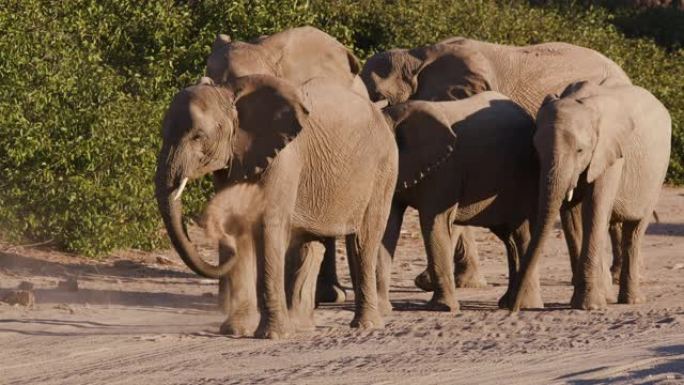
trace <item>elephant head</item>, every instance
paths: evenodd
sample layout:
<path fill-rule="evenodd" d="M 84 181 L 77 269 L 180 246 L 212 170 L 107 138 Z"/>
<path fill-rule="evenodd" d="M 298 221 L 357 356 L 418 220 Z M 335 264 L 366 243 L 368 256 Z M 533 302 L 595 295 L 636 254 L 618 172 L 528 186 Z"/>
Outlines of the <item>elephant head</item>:
<path fill-rule="evenodd" d="M 456 138 L 444 113 L 438 108 L 430 103 L 421 101 L 415 101 L 388 107 L 384 110 L 390 126 L 394 128 L 395 136 L 399 151 L 399 172 L 397 184 L 397 191 L 409 188 L 417 184 L 450 157 L 454 149 Z"/>
<path fill-rule="evenodd" d="M 282 148 L 297 136 L 308 118 L 308 111 L 304 106 L 296 89 L 286 81 L 264 75 L 254 75 L 239 78 L 224 86 L 218 86 L 206 77 L 197 85 L 184 89 L 175 96 L 165 116 L 162 129 L 163 145 L 159 154 L 155 181 L 157 202 L 169 236 L 176 250 L 187 265 L 198 274 L 215 279 L 228 272 L 229 266 L 214 266 L 203 260 L 187 236 L 182 219 L 181 194 L 188 180 L 198 178 L 208 173 L 228 168 L 231 180 L 255 181 Z"/>
<path fill-rule="evenodd" d="M 273 68 L 269 65 L 270 61 L 263 48 L 256 44 L 237 41 L 233 42 L 229 36 L 224 34 L 219 34 L 214 41 L 211 52 L 207 60 L 207 66 L 206 73 L 213 81 L 221 83 L 244 76 L 255 74 L 275 75 Z"/>
<path fill-rule="evenodd" d="M 534 136 L 534 143 L 540 164 L 538 214 L 536 226 L 528 252 L 527 270 L 534 269 L 541 253 L 541 246 L 551 231 L 556 218 L 564 201 L 573 201 L 575 188 L 591 184 L 621 157 L 626 139 L 634 128 L 633 121 L 624 113 L 619 113 L 618 101 L 608 97 L 599 95 L 600 86 L 590 82 L 578 82 L 568 86 L 560 96 L 550 95 L 546 97 L 537 115 L 537 130 Z M 520 290 L 526 290 L 529 274 L 523 272 Z M 520 293 L 514 305 L 514 310 L 519 309 Z"/>
<path fill-rule="evenodd" d="M 462 99 L 481 92 L 492 89 L 494 74 L 488 61 L 481 53 L 456 39 L 456 40 L 408 50 L 404 49 L 397 49 L 379 53 L 368 59 L 361 72 L 361 76 L 373 101 L 386 100 L 391 104 L 401 103 L 410 99 L 423 100 L 451 100 Z"/>

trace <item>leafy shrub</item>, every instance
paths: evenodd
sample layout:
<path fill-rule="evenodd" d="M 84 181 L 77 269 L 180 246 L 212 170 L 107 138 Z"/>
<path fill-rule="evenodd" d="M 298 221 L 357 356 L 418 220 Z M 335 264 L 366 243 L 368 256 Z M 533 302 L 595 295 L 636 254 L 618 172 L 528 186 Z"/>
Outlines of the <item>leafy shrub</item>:
<path fill-rule="evenodd" d="M 0 220 L 3 237 L 13 239 L 51 240 L 60 248 L 93 256 L 118 248 L 153 248 L 163 246 L 165 241 L 153 196 L 153 178 L 161 117 L 173 94 L 200 77 L 215 34 L 222 31 L 240 40 L 308 23 L 321 28 L 355 50 L 361 58 L 392 47 L 411 47 L 455 35 L 517 45 L 559 40 L 594 48 L 621 64 L 634 81 L 655 93 L 670 109 L 675 126 L 669 182 L 684 182 L 684 86 L 684 53 L 678 44 L 663 49 L 648 38 L 628 38 L 614 26 L 618 11 L 552 2 L 540 8 L 523 1 L 393 0 L 336 0 L 190 1 L 74 0 L 60 3 L 47 0 L 6 0 L 0 8 L 0 119 Z M 186 201 L 189 211 L 198 210 L 212 186 L 207 182 L 191 186 Z M 681 37 L 675 25 L 671 31 L 660 25 L 661 36 Z"/>

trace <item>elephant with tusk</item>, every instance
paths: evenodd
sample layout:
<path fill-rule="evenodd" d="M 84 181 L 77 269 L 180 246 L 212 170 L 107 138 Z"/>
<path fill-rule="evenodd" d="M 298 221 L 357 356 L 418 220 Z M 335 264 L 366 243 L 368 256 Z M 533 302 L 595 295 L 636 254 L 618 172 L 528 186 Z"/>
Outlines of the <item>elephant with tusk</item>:
<path fill-rule="evenodd" d="M 508 97 L 523 108 L 531 117 L 535 116 L 546 94 L 561 92 L 570 83 L 583 80 L 602 81 L 612 84 L 631 84 L 630 79 L 616 63 L 594 50 L 565 43 L 555 42 L 520 47 L 489 43 L 455 36 L 435 44 L 409 49 L 395 49 L 375 54 L 367 60 L 361 72 L 361 76 L 373 101 L 385 101 L 391 105 L 411 100 L 425 100 L 438 101 L 463 99 L 485 91 L 496 91 Z M 477 268 L 477 248 L 467 229 L 463 231 L 455 231 L 454 236 L 458 237 L 454 254 L 455 274 L 454 278 L 459 286 L 478 286 L 484 281 Z M 417 286 L 427 291 L 434 288 L 427 270 L 416 277 Z M 611 227 L 611 235 L 615 235 L 618 229 Z M 620 257 L 614 249 L 616 261 Z"/>
<path fill-rule="evenodd" d="M 247 42 L 233 40 L 229 35 L 219 34 L 214 41 L 211 52 L 207 60 L 206 73 L 215 83 L 222 83 L 241 76 L 256 74 L 266 74 L 285 79 L 300 86 L 312 78 L 322 77 L 353 90 L 361 95 L 367 97 L 366 89 L 358 74 L 361 68 L 358 60 L 351 51 L 330 35 L 313 27 L 305 26 L 285 30 L 271 35 L 262 36 Z M 335 238 L 328 238 L 324 240 L 326 250 L 316 292 L 318 302 L 344 302 L 346 296 L 344 290 L 338 281 L 335 263 Z M 222 277 L 219 284 L 219 304 L 226 311 L 231 300 L 226 297 L 229 277 Z M 218 172 L 213 176 L 217 191 L 223 188 L 227 183 L 224 173 Z M 225 259 L 222 252 L 221 259 Z"/>
<path fill-rule="evenodd" d="M 533 271 L 537 269 L 544 241 L 551 231 L 556 216 L 560 213 L 563 225 L 579 229 L 569 240 L 575 280 L 571 306 L 577 309 L 604 309 L 607 305 L 606 297 L 610 296 L 611 282 L 606 278 L 608 269 L 601 252 L 606 242 L 606 229 L 610 226 L 619 230 L 619 241 L 612 244 L 623 258 L 620 273 L 618 302 L 625 304 L 642 303 L 644 298 L 639 286 L 640 244 L 658 199 L 669 163 L 671 136 L 671 119 L 667 110 L 651 93 L 639 87 L 628 85 L 614 86 L 589 82 L 578 82 L 568 86 L 560 96 L 548 95 L 537 115 L 537 130 L 534 136 L 534 145 L 540 161 L 539 193 L 537 227 L 534 232 L 521 274 L 522 278 L 516 300 L 511 307 L 514 311 L 519 309 L 533 280 Z"/>
<path fill-rule="evenodd" d="M 294 331 L 286 298 L 285 266 L 290 255 L 297 254 L 307 243 L 337 236 L 346 236 L 355 293 L 355 314 L 351 326 L 362 328 L 382 327 L 383 323 L 377 304 L 376 273 L 377 253 L 388 216 L 396 179 L 398 155 L 394 137 L 381 111 L 367 98 L 327 78 L 315 78 L 300 86 L 269 75 L 249 75 L 218 85 L 206 77 L 197 85 L 184 89 L 175 96 L 165 116 L 162 131 L 163 141 L 155 177 L 157 202 L 171 241 L 184 262 L 194 271 L 203 276 L 217 278 L 240 271 L 248 273 L 249 267 L 239 268 L 241 258 L 231 264 L 229 247 L 222 247 L 227 258 L 215 266 L 202 259 L 183 226 L 181 200 L 176 199 L 186 179 L 196 179 L 206 174 L 222 171 L 227 185 L 240 182 L 255 185 L 263 196 L 265 205 L 257 231 L 255 252 L 257 305 L 261 315 L 256 335 L 267 338 L 282 338 Z M 243 295 L 238 291 L 229 295 L 245 297 L 245 302 L 234 308 L 242 311 L 229 313 L 227 323 L 233 325 L 244 325 L 244 334 L 250 334 L 256 326 L 252 324 L 256 311 L 250 295 Z"/>

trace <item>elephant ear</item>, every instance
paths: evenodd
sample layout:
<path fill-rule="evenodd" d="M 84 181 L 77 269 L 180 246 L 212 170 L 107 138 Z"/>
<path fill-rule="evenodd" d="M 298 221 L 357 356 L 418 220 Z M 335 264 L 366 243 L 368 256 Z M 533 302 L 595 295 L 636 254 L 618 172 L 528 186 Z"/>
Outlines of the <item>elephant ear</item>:
<path fill-rule="evenodd" d="M 456 137 L 443 113 L 433 106 L 426 105 L 425 102 L 409 102 L 386 108 L 384 111 L 390 124 L 394 128 L 395 136 L 399 152 L 399 172 L 397 186 L 398 190 L 407 189 L 417 184 L 446 161 L 454 150 Z"/>
<path fill-rule="evenodd" d="M 596 144 L 587 171 L 587 179 L 588 183 L 592 183 L 619 159 L 623 157 L 623 150 L 626 140 L 634 129 L 634 124 L 631 118 L 619 108 L 619 103 L 615 100 L 611 100 L 605 97 L 589 97 L 591 98 L 577 99 L 578 103 L 588 105 L 592 115 L 592 123 L 596 136 Z"/>
<path fill-rule="evenodd" d="M 233 89 L 235 93 L 234 102 L 238 117 L 232 142 L 234 163 L 231 168 L 236 167 L 243 172 L 244 178 L 260 174 L 273 160 L 277 154 L 281 150 L 298 135 L 308 118 L 309 110 L 302 104 L 302 99 L 295 87 L 288 82 L 269 75 L 251 75 L 236 79 L 233 83 Z"/>
<path fill-rule="evenodd" d="M 418 93 L 418 99 L 429 99 L 419 94 L 423 90 L 429 94 L 431 100 L 454 100 L 463 99 L 482 92 L 494 89 L 493 84 L 495 77 L 488 60 L 478 51 L 465 45 L 457 44 L 437 44 L 424 50 L 419 57 L 423 60 L 422 64 L 418 69 L 412 82 L 415 86 L 414 91 Z"/>

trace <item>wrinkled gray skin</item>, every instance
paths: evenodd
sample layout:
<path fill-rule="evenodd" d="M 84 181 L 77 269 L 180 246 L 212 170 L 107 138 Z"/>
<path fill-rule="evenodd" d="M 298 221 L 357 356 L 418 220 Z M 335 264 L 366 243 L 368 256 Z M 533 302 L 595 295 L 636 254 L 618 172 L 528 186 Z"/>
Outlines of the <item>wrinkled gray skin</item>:
<path fill-rule="evenodd" d="M 256 243 L 257 295 L 261 316 L 256 335 L 267 338 L 281 338 L 294 331 L 287 308 L 285 271 L 286 255 L 301 250 L 304 244 L 324 237 L 347 236 L 355 291 L 355 315 L 351 326 L 363 328 L 381 327 L 383 322 L 377 307 L 376 271 L 377 253 L 387 219 L 397 173 L 397 151 L 393 135 L 383 115 L 369 100 L 347 88 L 323 78 L 314 79 L 297 88 L 287 81 L 266 75 L 252 75 L 236 79 L 225 85 L 215 85 L 207 78 L 199 85 L 187 88 L 176 95 L 167 112 L 162 129 L 163 145 L 159 155 L 155 182 L 158 205 L 170 239 L 183 261 L 194 271 L 203 276 L 217 279 L 238 267 L 228 261 L 215 266 L 203 260 L 188 237 L 182 221 L 182 205 L 179 199 L 186 178 L 195 179 L 209 173 L 224 169 L 230 182 L 244 181 L 258 186 L 266 202 L 259 231 L 263 238 Z M 230 325 L 248 325 L 242 314 L 229 314 Z"/>
<path fill-rule="evenodd" d="M 637 86 L 610 86 L 584 82 L 569 85 L 560 98 L 550 94 L 538 114 L 534 144 L 540 160 L 538 227 L 534 232 L 523 271 L 520 290 L 512 309 L 517 311 L 531 283 L 529 271 L 536 270 L 544 241 L 552 230 L 554 221 L 560 211 L 564 226 L 576 227 L 575 238 L 569 241 L 575 277 L 571 307 L 579 309 L 602 309 L 606 307 L 606 292 L 610 287 L 605 280 L 607 264 L 601 253 L 606 242 L 606 230 L 610 224 L 617 224 L 621 231 L 619 247 L 623 258 L 618 303 L 631 304 L 644 302 L 644 297 L 639 287 L 640 243 L 656 204 L 667 170 L 670 152 L 671 120 L 666 108 L 649 92 Z"/>
<path fill-rule="evenodd" d="M 331 36 L 315 28 L 307 26 L 287 30 L 268 36 L 263 36 L 250 42 L 234 41 L 227 35 L 219 34 L 213 44 L 211 53 L 207 60 L 206 75 L 218 84 L 242 76 L 257 74 L 266 74 L 286 79 L 299 86 L 312 78 L 323 77 L 350 88 L 363 95 L 367 95 L 366 89 L 358 74 L 360 70 L 358 59 L 345 47 Z M 318 302 L 344 302 L 346 295 L 338 281 L 335 266 L 335 238 L 325 239 L 326 251 L 317 292 Z M 225 313 L 231 300 L 227 297 L 228 277 L 220 278 L 219 289 L 219 303 Z M 214 177 L 216 189 L 226 184 L 225 177 L 218 173 Z M 223 251 L 219 253 L 222 261 L 227 257 Z"/>
<path fill-rule="evenodd" d="M 527 249 L 530 235 L 529 218 L 535 218 L 537 167 L 532 140 L 534 121 L 525 111 L 505 96 L 490 90 L 463 100 L 442 102 L 412 101 L 386 108 L 385 112 L 392 121 L 399 150 L 399 175 L 390 215 L 379 258 L 384 283 L 389 281 L 389 264 L 397 243 L 406 206 L 417 209 L 428 258 L 428 269 L 432 279 L 436 284 L 430 307 L 438 310 L 455 311 L 460 308 L 455 293 L 453 256 L 455 232 L 462 231 L 464 225 L 486 227 L 504 242 L 507 250 L 509 267 L 509 291 L 518 272 L 519 258 Z M 522 305 L 528 307 L 542 306 L 537 280 Z M 499 301 L 502 306 L 508 306 L 509 292 Z M 384 291 L 378 291 L 382 301 L 387 299 L 387 284 Z"/>
<path fill-rule="evenodd" d="M 410 100 L 451 100 L 462 99 L 484 91 L 491 90 L 502 93 L 524 108 L 534 118 L 544 97 L 551 93 L 559 93 L 570 83 L 583 80 L 604 81 L 611 84 L 631 84 L 630 80 L 618 65 L 596 51 L 564 43 L 550 43 L 521 47 L 494 44 L 457 37 L 444 40 L 436 44 L 412 49 L 395 49 L 377 54 L 368 59 L 361 72 L 361 76 L 373 101 L 387 100 L 390 105 Z M 462 268 L 457 270 L 457 280 L 480 280 L 477 270 L 477 256 L 473 241 L 468 237 L 462 237 L 464 247 L 459 247 L 454 255 L 455 264 Z M 426 271 L 416 278 L 416 284 L 421 288 L 430 289 L 432 285 Z M 612 233 L 616 238 L 618 228 L 612 229 Z"/>

